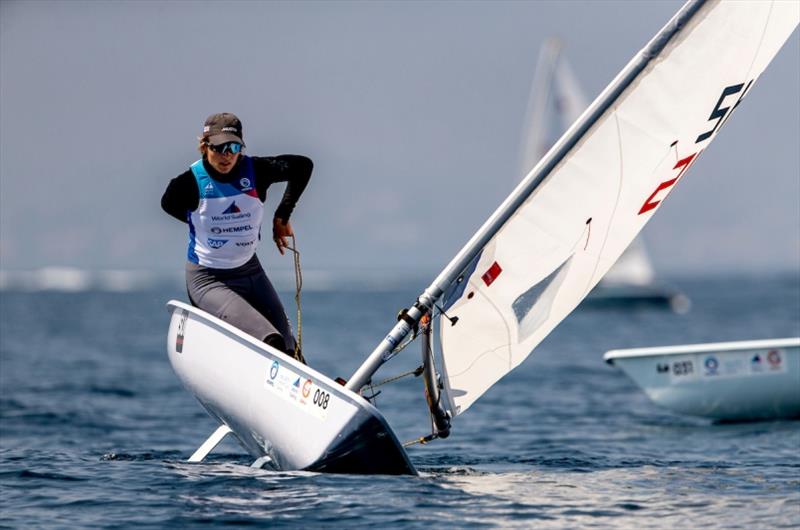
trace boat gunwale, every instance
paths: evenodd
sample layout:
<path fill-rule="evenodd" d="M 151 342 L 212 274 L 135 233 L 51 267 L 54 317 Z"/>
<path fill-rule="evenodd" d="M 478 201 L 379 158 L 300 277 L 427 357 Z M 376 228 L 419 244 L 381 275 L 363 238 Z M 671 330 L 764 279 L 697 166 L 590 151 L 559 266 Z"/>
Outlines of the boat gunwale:
<path fill-rule="evenodd" d="M 679 355 L 702 353 L 720 353 L 772 348 L 800 348 L 800 337 L 742 341 L 693 344 L 639 348 L 609 350 L 603 355 L 603 359 L 610 364 L 615 360 L 622 359 Z"/>

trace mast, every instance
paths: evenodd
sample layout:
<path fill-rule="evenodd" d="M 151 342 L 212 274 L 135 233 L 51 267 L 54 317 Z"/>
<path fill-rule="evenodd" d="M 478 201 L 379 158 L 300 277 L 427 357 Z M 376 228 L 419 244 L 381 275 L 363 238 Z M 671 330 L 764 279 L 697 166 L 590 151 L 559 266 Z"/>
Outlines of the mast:
<path fill-rule="evenodd" d="M 706 4 L 708 0 L 689 0 L 653 39 L 634 58 L 616 77 L 579 119 L 534 168 L 450 262 L 378 345 L 351 377 L 345 387 L 357 393 L 368 382 L 381 365 L 396 354 L 395 347 L 402 342 L 424 314 L 429 313 L 447 288 L 452 284 L 500 229 L 592 127 L 612 106 L 620 96 L 652 61 L 657 58 L 665 47 Z"/>

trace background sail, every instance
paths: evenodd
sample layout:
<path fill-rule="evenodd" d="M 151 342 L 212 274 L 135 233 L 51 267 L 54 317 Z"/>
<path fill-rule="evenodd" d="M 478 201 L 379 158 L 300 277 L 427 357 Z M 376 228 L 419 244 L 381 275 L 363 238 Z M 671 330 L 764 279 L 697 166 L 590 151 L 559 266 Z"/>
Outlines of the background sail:
<path fill-rule="evenodd" d="M 706 2 L 666 44 L 656 57 L 637 56 L 527 177 L 520 187 L 550 163 L 557 163 L 443 295 L 443 305 L 449 316 L 458 318 L 456 325 L 445 323 L 439 327 L 442 350 L 444 393 L 453 416 L 462 413 L 488 388 L 526 358 L 548 333 L 577 306 L 628 246 L 674 186 L 716 134 L 800 21 L 800 2 L 727 2 Z M 659 47 L 672 26 L 668 25 L 642 52 Z M 634 79 L 626 77 L 643 57 L 649 61 Z M 564 155 L 564 146 L 572 145 L 574 133 L 588 124 L 589 128 Z M 621 85 L 624 90 L 607 105 Z"/>
<path fill-rule="evenodd" d="M 527 125 L 522 137 L 520 170 L 522 175 L 527 174 L 555 143 L 559 138 L 580 116 L 588 106 L 588 101 L 564 53 L 564 46 L 558 38 L 548 38 L 542 47 L 537 65 L 525 121 Z M 641 236 L 634 240 L 600 282 L 610 288 L 634 286 L 639 287 L 652 286 L 655 280 L 655 272 Z"/>

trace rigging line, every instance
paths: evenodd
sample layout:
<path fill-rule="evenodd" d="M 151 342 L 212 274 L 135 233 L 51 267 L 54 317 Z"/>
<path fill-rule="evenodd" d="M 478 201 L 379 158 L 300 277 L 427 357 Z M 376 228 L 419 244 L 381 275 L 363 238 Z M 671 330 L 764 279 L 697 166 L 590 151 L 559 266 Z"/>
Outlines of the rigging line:
<path fill-rule="evenodd" d="M 430 355 L 423 363 L 423 370 L 429 360 L 430 364 L 427 368 L 433 372 L 432 383 L 436 389 L 436 401 L 434 403 L 430 396 L 427 378 L 423 384 L 424 391 L 428 405 L 428 411 L 431 428 L 431 433 L 435 433 L 439 437 L 439 431 L 434 413 L 434 407 L 440 410 L 444 410 L 442 403 L 443 393 L 441 390 L 441 379 L 437 370 L 435 358 L 436 357 L 434 344 L 432 339 L 435 332 L 434 327 L 434 318 L 427 313 L 420 321 L 421 329 L 421 333 L 425 338 L 429 345 Z"/>
<path fill-rule="evenodd" d="M 398 380 L 408 376 L 413 375 L 417 377 L 422 374 L 423 370 L 423 366 L 419 366 L 413 370 L 396 375 L 380 381 L 376 383 L 371 383 L 370 388 L 378 387 Z"/>
<path fill-rule="evenodd" d="M 302 315 L 301 304 L 302 274 L 300 262 L 300 254 L 297 248 L 296 240 L 294 235 L 291 235 L 292 242 L 292 246 L 288 246 L 284 247 L 293 252 L 296 289 L 295 298 L 297 309 L 297 339 L 295 345 L 295 357 L 304 362 L 302 358 Z"/>
<path fill-rule="evenodd" d="M 419 444 L 423 445 L 440 437 L 435 433 L 431 433 L 431 434 L 414 439 L 403 443 L 404 448 L 408 447 L 412 445 Z"/>
<path fill-rule="evenodd" d="M 413 342 L 419 337 L 419 333 L 415 332 L 411 334 L 411 338 L 402 343 L 392 350 L 395 355 L 404 349 Z"/>
<path fill-rule="evenodd" d="M 390 383 L 411 375 L 417 377 L 422 374 L 425 366 L 419 366 L 413 370 L 396 375 L 382 380 L 376 383 L 372 383 L 371 380 L 367 383 L 373 396 L 368 397 L 364 396 L 368 400 L 377 396 L 380 392 L 375 393 L 374 388 Z M 418 338 L 421 334 L 415 334 L 405 342 L 397 346 L 393 351 L 396 354 L 404 349 Z M 363 395 L 360 391 L 359 393 Z"/>
<path fill-rule="evenodd" d="M 362 397 L 377 407 L 377 396 L 382 392 L 378 389 L 377 393 L 374 389 L 374 385 L 369 381 L 366 386 L 368 386 L 371 393 L 370 397 L 364 394 L 364 387 L 359 393 Z"/>

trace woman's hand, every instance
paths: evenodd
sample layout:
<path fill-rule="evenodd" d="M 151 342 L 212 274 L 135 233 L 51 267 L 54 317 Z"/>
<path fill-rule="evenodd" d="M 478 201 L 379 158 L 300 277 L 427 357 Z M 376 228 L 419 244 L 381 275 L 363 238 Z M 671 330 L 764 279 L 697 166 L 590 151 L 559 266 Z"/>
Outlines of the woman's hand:
<path fill-rule="evenodd" d="M 284 249 L 288 248 L 288 243 L 287 238 L 295 236 L 294 235 L 290 222 L 277 218 L 273 218 L 273 239 L 281 255 L 284 255 Z"/>

